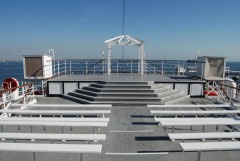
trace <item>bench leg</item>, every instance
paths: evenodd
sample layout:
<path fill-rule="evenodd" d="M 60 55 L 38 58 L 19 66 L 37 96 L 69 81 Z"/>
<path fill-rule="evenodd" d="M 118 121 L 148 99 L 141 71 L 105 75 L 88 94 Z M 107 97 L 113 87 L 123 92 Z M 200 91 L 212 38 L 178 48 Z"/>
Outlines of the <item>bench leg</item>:
<path fill-rule="evenodd" d="M 232 132 L 236 131 L 235 130 L 235 125 L 232 125 Z"/>
<path fill-rule="evenodd" d="M 198 161 L 200 161 L 201 157 L 201 151 L 198 151 L 197 160 Z"/>
<path fill-rule="evenodd" d="M 83 154 L 81 152 L 80 155 L 79 160 L 82 161 L 83 161 Z"/>
<path fill-rule="evenodd" d="M 205 126 L 203 125 L 202 130 L 203 134 L 205 131 Z"/>
<path fill-rule="evenodd" d="M 33 152 L 33 157 L 34 161 L 38 161 L 36 159 L 36 154 L 37 153 Z"/>

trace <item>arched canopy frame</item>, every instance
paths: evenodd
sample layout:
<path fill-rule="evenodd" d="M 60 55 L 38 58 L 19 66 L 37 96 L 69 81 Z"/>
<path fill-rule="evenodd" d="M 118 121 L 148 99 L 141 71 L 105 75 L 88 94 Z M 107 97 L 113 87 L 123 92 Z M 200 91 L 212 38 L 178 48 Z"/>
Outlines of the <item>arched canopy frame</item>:
<path fill-rule="evenodd" d="M 111 75 L 111 47 L 115 45 L 122 46 L 129 46 L 127 45 L 133 46 L 137 46 L 139 48 L 140 62 L 141 67 L 140 70 L 141 75 L 143 75 L 144 71 L 144 53 L 144 41 L 134 38 L 128 35 L 122 35 L 115 37 L 105 41 L 105 45 L 106 44 L 108 48 L 107 57 L 107 71 L 108 75 Z"/>

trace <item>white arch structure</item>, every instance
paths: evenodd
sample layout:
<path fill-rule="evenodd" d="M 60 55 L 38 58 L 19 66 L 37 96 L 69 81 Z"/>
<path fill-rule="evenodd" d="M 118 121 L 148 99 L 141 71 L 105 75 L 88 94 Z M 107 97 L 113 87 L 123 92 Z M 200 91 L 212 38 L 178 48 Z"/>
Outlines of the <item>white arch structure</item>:
<path fill-rule="evenodd" d="M 106 44 L 108 48 L 107 57 L 107 72 L 109 76 L 111 73 L 111 46 L 116 45 L 123 46 L 132 45 L 132 46 L 134 45 L 138 47 L 139 47 L 140 62 L 141 65 L 140 72 L 142 76 L 144 72 L 144 54 L 144 41 L 136 39 L 128 35 L 122 35 L 115 37 L 111 39 L 105 41 L 105 45 Z"/>

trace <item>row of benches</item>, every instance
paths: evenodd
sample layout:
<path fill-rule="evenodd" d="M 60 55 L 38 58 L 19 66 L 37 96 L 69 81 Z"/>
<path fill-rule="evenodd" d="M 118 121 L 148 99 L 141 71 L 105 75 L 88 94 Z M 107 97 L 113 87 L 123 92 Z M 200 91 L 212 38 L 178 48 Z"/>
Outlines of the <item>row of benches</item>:
<path fill-rule="evenodd" d="M 171 141 L 180 140 L 184 141 L 180 145 L 183 151 L 198 152 L 197 160 L 200 161 L 201 157 L 201 151 L 212 151 L 221 150 L 219 151 L 228 150 L 240 150 L 240 142 L 236 141 L 226 142 L 219 142 L 223 139 L 230 139 L 235 140 L 235 138 L 240 138 L 240 132 L 215 132 L 205 133 L 205 126 L 210 125 L 216 125 L 216 131 L 219 125 L 232 125 L 232 131 L 234 131 L 236 125 L 240 125 L 240 121 L 237 116 L 240 112 L 240 110 L 217 110 L 221 108 L 230 108 L 230 105 L 167 105 L 161 106 L 163 105 L 149 105 L 148 108 L 164 108 L 164 110 L 151 110 L 151 114 L 155 115 L 155 120 L 157 122 L 165 128 L 167 126 L 172 126 L 172 133 L 169 133 L 168 136 Z M 203 126 L 202 133 L 174 133 L 174 126 L 193 126 L 199 125 Z M 235 118 L 228 118 L 197 118 L 198 115 L 228 115 L 233 113 Z M 220 141 L 209 142 L 195 142 L 185 143 L 184 140 L 195 140 L 198 139 L 205 141 L 205 139 L 218 139 Z M 163 116 L 161 115 L 175 116 L 175 118 L 166 118 L 156 117 L 157 116 Z M 201 110 L 197 110 L 199 108 L 210 108 L 216 108 L 216 110 Z M 186 108 L 197 108 L 194 110 L 176 110 L 179 108 L 183 109 Z M 195 118 L 185 118 L 184 116 L 195 115 Z M 170 109 L 171 108 L 175 108 L 175 110 L 165 110 L 166 108 Z M 177 118 L 178 114 L 184 118 Z"/>
<path fill-rule="evenodd" d="M 100 140 L 104 141 L 106 138 L 106 134 L 96 134 L 96 127 L 107 127 L 110 118 L 88 117 L 75 117 L 79 115 L 100 115 L 109 114 L 112 112 L 109 110 L 105 110 L 105 108 L 111 108 L 111 105 L 81 105 L 77 104 L 65 105 L 41 105 L 24 105 L 24 107 L 27 107 L 27 110 L 1 110 L 0 112 L 5 114 L 8 116 L 13 114 L 15 115 L 19 115 L 20 117 L 0 117 L 0 121 L 1 131 L 3 131 L 3 125 L 11 125 L 19 127 L 23 125 L 31 127 L 31 133 L 10 133 L 4 132 L 0 133 L 0 137 L 2 140 L 9 139 L 14 140 L 15 143 L 0 143 L 0 151 L 30 152 L 33 152 L 34 156 L 34 161 L 36 161 L 36 152 L 57 153 L 80 153 L 80 160 L 84 159 L 82 155 L 84 153 L 101 153 L 102 145 L 100 144 L 88 145 L 90 144 L 59 144 L 19 143 L 15 142 L 17 140 L 48 140 L 52 142 L 56 140 L 83 141 L 96 141 Z M 93 127 L 93 134 L 69 134 L 63 133 L 63 127 Z M 48 126 L 53 127 L 55 126 L 62 127 L 62 134 L 52 133 L 32 133 L 32 126 L 44 126 L 44 130 Z M 21 117 L 22 115 L 33 116 L 39 115 L 41 117 Z M 20 104 L 14 104 L 10 106 L 18 108 Z M 74 116 L 74 117 L 62 117 L 63 115 Z M 54 116 L 52 117 L 42 117 L 43 115 Z M 61 117 L 53 117 L 59 114 Z M 41 110 L 41 108 L 43 109 L 45 108 L 49 110 Z M 95 110 L 96 107 L 99 110 Z"/>

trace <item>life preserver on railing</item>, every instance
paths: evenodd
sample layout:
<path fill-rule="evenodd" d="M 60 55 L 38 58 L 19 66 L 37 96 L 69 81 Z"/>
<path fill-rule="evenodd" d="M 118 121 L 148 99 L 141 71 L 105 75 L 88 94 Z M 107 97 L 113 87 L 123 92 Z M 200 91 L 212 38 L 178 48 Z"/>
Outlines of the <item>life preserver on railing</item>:
<path fill-rule="evenodd" d="M 11 89 L 12 93 L 13 92 L 17 90 L 16 86 L 17 88 L 19 85 L 19 83 L 17 79 L 13 78 L 8 78 L 3 81 L 3 86 L 4 90 L 5 90 Z M 13 89 L 10 88 L 15 88 Z"/>
<path fill-rule="evenodd" d="M 204 95 L 213 96 L 217 96 L 217 92 L 215 91 L 211 91 L 205 90 L 204 93 Z"/>

